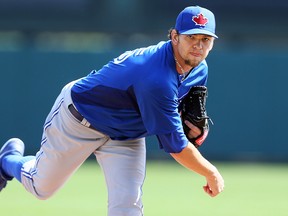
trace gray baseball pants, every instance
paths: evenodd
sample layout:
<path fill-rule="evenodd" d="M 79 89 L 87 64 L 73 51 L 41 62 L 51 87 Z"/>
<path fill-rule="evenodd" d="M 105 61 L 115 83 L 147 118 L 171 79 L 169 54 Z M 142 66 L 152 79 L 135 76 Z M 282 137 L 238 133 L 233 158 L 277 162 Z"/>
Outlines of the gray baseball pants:
<path fill-rule="evenodd" d="M 143 215 L 142 197 L 142 187 L 145 176 L 146 152 L 144 138 L 126 141 L 113 141 L 107 136 L 80 123 L 71 113 L 68 109 L 68 105 L 72 104 L 71 93 L 71 88 L 74 82 L 71 82 L 63 88 L 45 122 L 40 150 L 37 153 L 35 159 L 27 162 L 22 166 L 21 179 L 22 183 L 27 190 L 39 199 L 47 199 L 60 189 L 69 178 L 93 152 L 104 174 L 108 192 L 108 216 L 139 216 Z"/>

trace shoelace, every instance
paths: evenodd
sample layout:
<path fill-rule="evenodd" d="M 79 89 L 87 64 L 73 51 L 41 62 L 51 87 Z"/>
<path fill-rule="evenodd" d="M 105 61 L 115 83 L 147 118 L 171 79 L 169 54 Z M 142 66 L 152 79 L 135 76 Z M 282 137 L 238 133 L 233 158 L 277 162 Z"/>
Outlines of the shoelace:
<path fill-rule="evenodd" d="M 198 100 L 199 98 L 199 103 L 198 103 L 200 107 L 201 115 L 202 116 L 196 116 L 196 119 L 200 120 L 205 119 L 209 120 L 212 125 L 214 125 L 214 123 L 210 117 L 208 115 L 207 117 L 206 110 L 204 105 L 205 101 L 204 103 L 203 98 L 206 96 L 204 95 L 199 95 Z"/>

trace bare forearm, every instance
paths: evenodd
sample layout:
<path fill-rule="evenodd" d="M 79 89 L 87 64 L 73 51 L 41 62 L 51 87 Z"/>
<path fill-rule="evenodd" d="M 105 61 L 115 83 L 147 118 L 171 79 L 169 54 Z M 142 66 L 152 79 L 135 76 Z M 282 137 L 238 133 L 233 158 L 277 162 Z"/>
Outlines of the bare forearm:
<path fill-rule="evenodd" d="M 216 167 L 213 165 L 201 155 L 199 151 L 195 148 L 193 144 L 189 143 L 187 147 L 183 149 L 180 153 L 171 153 L 171 156 L 179 163 L 185 167 L 205 177 L 207 181 L 207 185 L 203 187 L 204 191 L 212 197 L 216 196 L 217 195 L 224 190 L 224 181 L 221 175 L 218 171 Z"/>
<path fill-rule="evenodd" d="M 190 143 L 189 142 L 188 146 L 179 153 L 171 153 L 171 155 L 178 163 L 191 170 L 201 175 L 206 177 L 213 174 L 213 172 L 217 171 L 217 170 L 209 161 L 205 159 L 195 147 Z"/>

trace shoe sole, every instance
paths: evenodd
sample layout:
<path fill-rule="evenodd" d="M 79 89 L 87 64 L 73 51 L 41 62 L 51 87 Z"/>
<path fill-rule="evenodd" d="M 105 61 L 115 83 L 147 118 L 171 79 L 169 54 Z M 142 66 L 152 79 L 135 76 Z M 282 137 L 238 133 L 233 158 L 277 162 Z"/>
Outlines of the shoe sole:
<path fill-rule="evenodd" d="M 2 159 L 7 155 L 11 154 L 13 155 L 17 153 L 23 156 L 25 147 L 23 141 L 17 138 L 11 138 L 4 144 L 0 151 L 0 191 L 7 186 L 7 181 L 9 181 L 13 179 L 13 177 L 7 177 L 5 176 L 3 171 L 2 170 Z M 13 144 L 14 145 L 13 148 L 9 146 Z M 18 144 L 15 144 L 16 143 Z"/>

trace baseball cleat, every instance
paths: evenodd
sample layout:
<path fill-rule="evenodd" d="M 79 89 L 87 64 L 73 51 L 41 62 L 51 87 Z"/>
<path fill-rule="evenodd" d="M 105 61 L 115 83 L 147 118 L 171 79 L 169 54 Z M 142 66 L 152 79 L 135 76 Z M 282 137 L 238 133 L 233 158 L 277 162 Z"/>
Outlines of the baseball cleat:
<path fill-rule="evenodd" d="M 19 155 L 23 156 L 24 152 L 24 144 L 20 139 L 16 138 L 11 138 L 4 144 L 0 151 L 0 192 L 6 186 L 7 182 L 7 181 L 11 181 L 14 178 L 5 174 L 5 173 L 2 167 L 2 161 L 5 156 L 10 155 Z"/>

